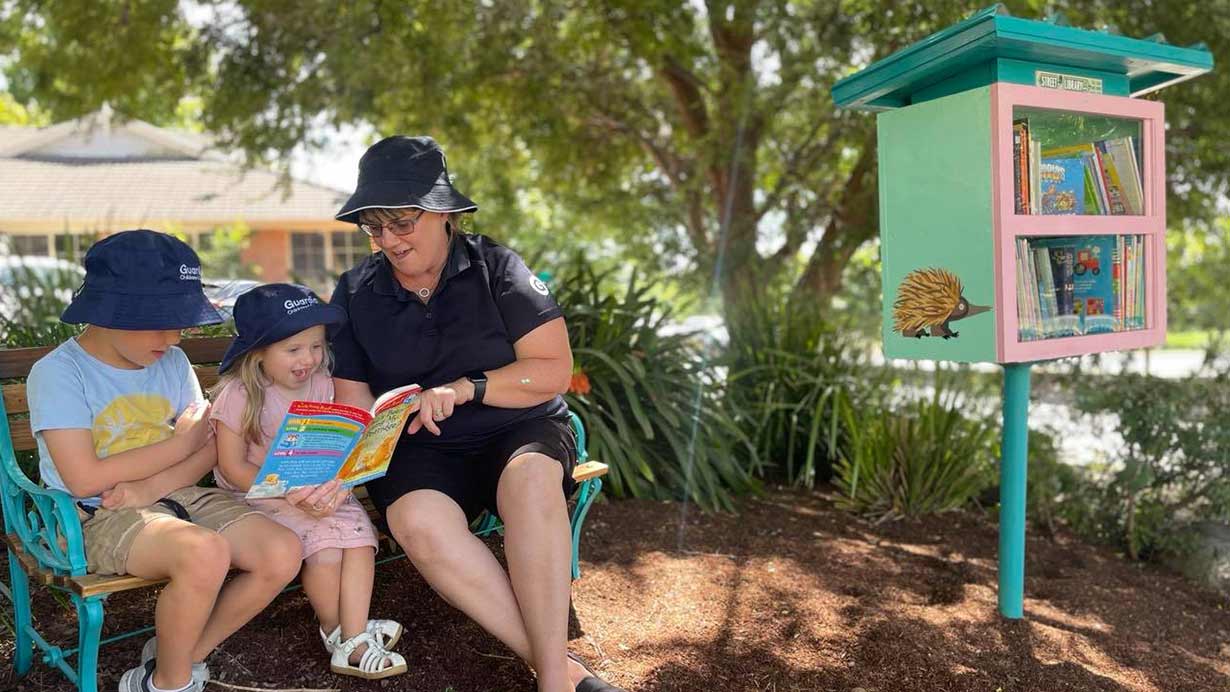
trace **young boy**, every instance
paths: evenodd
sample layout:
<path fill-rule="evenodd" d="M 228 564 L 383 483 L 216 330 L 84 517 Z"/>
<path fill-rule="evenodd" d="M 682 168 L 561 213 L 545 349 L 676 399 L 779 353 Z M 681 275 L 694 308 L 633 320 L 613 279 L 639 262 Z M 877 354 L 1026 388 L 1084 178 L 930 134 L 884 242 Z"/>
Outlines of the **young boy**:
<path fill-rule="evenodd" d="M 31 422 L 40 452 L 40 473 L 46 486 L 70 493 L 79 507 L 89 571 L 102 574 L 130 574 L 149 579 L 170 579 L 157 601 L 154 638 L 145 644 L 141 664 L 122 675 L 119 692 L 201 691 L 210 675 L 203 660 L 217 645 L 262 610 L 299 571 L 301 548 L 298 537 L 223 491 L 194 486 L 216 463 L 216 446 L 209 433 L 208 408 L 185 354 L 178 347 L 180 329 L 223 321 L 201 290 L 199 261 L 192 248 L 171 236 L 146 229 L 120 232 L 95 244 L 85 256 L 86 279 L 61 318 L 66 323 L 87 325 L 80 335 L 63 343 L 35 364 L 27 381 Z M 222 588 L 230 568 L 241 572 Z"/>

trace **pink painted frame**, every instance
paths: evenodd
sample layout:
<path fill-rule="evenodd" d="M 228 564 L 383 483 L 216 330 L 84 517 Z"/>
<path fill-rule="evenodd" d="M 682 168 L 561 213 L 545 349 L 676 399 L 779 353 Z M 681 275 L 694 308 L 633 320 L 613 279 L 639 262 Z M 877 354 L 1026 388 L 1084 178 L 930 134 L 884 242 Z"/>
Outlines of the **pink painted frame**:
<path fill-rule="evenodd" d="M 1165 341 L 1166 330 L 1164 104 L 1119 96 L 1094 95 L 1000 82 L 991 86 L 991 164 L 994 194 L 994 252 L 996 259 L 997 352 L 1001 363 L 1037 361 L 1106 351 L 1135 349 L 1159 345 Z M 1014 106 L 1108 115 L 1141 120 L 1145 214 L 1141 216 L 1063 216 L 1019 215 L 1015 214 L 1012 163 L 1012 122 Z M 1015 238 L 1022 236 L 1052 236 L 1090 234 L 1140 234 L 1146 236 L 1146 327 L 1141 330 L 1023 342 L 1019 341 L 1016 296 Z"/>

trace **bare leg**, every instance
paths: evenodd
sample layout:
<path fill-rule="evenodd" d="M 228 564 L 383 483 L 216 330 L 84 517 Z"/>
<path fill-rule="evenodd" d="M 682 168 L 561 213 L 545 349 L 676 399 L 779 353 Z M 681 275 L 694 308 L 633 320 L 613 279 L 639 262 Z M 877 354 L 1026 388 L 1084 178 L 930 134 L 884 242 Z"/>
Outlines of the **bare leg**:
<path fill-rule="evenodd" d="M 385 513 L 391 532 L 423 577 L 443 599 L 470 617 L 527 662 L 531 660 L 530 645 L 510 583 L 501 565 L 483 543 L 471 533 L 463 511 L 451 498 L 435 490 L 419 490 L 407 494 L 392 504 Z"/>
<path fill-rule="evenodd" d="M 435 490 L 419 490 L 407 494 L 389 506 L 386 516 L 392 534 L 428 583 L 445 601 L 460 610 L 501 641 L 520 658 L 533 665 L 530 640 L 508 575 L 483 542 L 471 533 L 463 511 L 451 498 Z M 568 674 L 573 686 L 585 676 L 584 670 L 569 660 Z M 560 570 L 567 576 L 567 561 Z M 562 626 L 566 627 L 566 610 Z"/>
<path fill-rule="evenodd" d="M 243 571 L 225 586 L 219 595 L 213 611 L 193 651 L 193 661 L 200 661 L 223 641 L 266 607 L 295 576 L 301 564 L 302 546 L 297 536 L 288 529 L 263 516 L 253 515 L 236 522 L 220 533 L 230 546 L 231 566 Z"/>
<path fill-rule="evenodd" d="M 539 689 L 545 691 L 572 692 L 576 686 L 568 677 L 567 638 L 567 618 L 569 605 L 571 544 L 566 503 L 561 491 L 563 468 L 559 462 L 543 454 L 531 453 L 516 457 L 508 464 L 500 478 L 497 495 L 499 512 L 505 523 L 505 549 L 511 582 L 530 643 L 532 654 L 531 663 L 537 672 Z"/>
<path fill-rule="evenodd" d="M 163 689 L 176 689 L 188 683 L 191 675 L 191 663 L 202 658 L 192 658 L 193 647 L 200 639 L 230 566 L 229 546 L 219 534 L 172 517 L 149 524 L 142 530 L 134 542 L 127 561 L 128 574 L 148 579 L 170 578 L 170 582 L 159 595 L 155 612 L 155 633 L 159 640 L 153 684 Z"/>
<path fill-rule="evenodd" d="M 341 565 L 341 582 L 345 587 L 340 590 L 340 618 L 343 637 L 348 639 L 364 631 L 369 617 L 370 604 L 373 587 L 375 566 L 375 551 L 368 547 L 358 547 L 344 550 Z"/>
<path fill-rule="evenodd" d="M 301 577 L 304 592 L 308 599 L 323 631 L 328 635 L 340 622 L 340 594 L 343 581 L 342 576 L 343 551 L 338 548 L 329 548 L 313 553 L 304 560 Z"/>

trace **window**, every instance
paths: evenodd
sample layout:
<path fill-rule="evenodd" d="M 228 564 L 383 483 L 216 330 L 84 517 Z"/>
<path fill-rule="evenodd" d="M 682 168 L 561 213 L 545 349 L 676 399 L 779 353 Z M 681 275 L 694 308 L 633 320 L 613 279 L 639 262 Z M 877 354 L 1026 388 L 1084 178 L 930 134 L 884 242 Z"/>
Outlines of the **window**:
<path fill-rule="evenodd" d="M 353 231 L 331 232 L 329 236 L 331 247 L 330 255 L 332 260 L 330 268 L 333 273 L 340 274 L 355 265 L 372 252 L 370 241 L 364 234 Z"/>
<path fill-rule="evenodd" d="M 54 257 L 76 262 L 81 262 L 86 252 L 96 240 L 96 236 L 92 234 L 64 234 L 54 235 Z"/>
<path fill-rule="evenodd" d="M 327 283 L 329 277 L 325 244 L 326 236 L 317 232 L 291 233 L 291 272 L 298 280 L 315 285 Z"/>
<path fill-rule="evenodd" d="M 36 256 L 50 256 L 50 244 L 48 236 L 42 235 L 22 235 L 4 234 L 0 246 L 13 255 Z"/>

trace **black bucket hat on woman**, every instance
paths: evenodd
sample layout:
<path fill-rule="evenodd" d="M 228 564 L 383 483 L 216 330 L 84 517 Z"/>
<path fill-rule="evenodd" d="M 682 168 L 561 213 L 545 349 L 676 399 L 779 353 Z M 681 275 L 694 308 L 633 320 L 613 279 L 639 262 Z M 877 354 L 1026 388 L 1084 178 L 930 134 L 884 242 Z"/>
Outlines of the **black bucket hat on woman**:
<path fill-rule="evenodd" d="M 237 335 L 228 348 L 219 366 L 219 374 L 226 372 L 237 359 L 247 352 L 278 342 L 313 326 L 342 324 L 346 319 L 346 311 L 339 306 L 323 302 L 309 289 L 297 285 L 277 283 L 258 286 L 244 293 L 236 300 L 233 312 Z"/>
<path fill-rule="evenodd" d="M 122 330 L 158 330 L 181 329 L 223 322 L 224 318 L 210 303 L 202 289 L 200 260 L 191 247 L 170 235 L 146 229 L 118 232 L 94 244 L 87 252 L 83 262 L 86 272 L 84 282 L 60 317 L 63 322 L 71 324 L 87 324 Z"/>
<path fill-rule="evenodd" d="M 449 178 L 444 153 L 436 141 L 430 137 L 393 136 L 382 140 L 371 146 L 360 160 L 356 190 L 335 217 L 344 222 L 358 224 L 361 210 L 376 208 L 418 208 L 437 213 L 471 212 L 478 210 L 476 204 L 453 187 Z"/>

